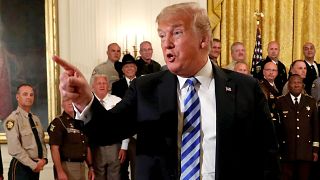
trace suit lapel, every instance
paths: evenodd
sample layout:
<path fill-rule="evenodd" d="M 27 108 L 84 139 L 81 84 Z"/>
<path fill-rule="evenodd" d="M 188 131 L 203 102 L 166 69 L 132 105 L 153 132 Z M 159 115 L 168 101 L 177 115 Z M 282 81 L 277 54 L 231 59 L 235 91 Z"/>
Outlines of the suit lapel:
<path fill-rule="evenodd" d="M 232 124 L 234 120 L 235 108 L 235 91 L 236 93 L 235 85 L 223 71 L 223 70 L 213 65 L 213 73 L 215 81 L 215 93 L 216 103 L 216 179 L 219 179 L 220 175 L 219 172 L 222 172 L 225 167 L 228 167 L 228 160 L 230 156 L 227 149 L 233 146 L 231 144 L 230 135 L 234 132 L 229 128 L 233 127 Z"/>

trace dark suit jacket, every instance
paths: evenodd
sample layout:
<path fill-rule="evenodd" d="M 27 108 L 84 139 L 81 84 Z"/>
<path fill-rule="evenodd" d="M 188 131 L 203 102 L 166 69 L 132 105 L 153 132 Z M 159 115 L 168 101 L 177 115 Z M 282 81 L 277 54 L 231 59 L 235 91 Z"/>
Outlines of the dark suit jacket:
<path fill-rule="evenodd" d="M 125 78 L 121 78 L 121 79 L 113 83 L 112 88 L 112 95 L 115 95 L 121 98 L 123 98 L 123 96 L 124 96 L 127 89 L 128 89 L 128 85 L 126 80 Z"/>
<path fill-rule="evenodd" d="M 318 77 L 316 73 L 311 70 L 311 66 L 305 61 L 305 62 L 307 69 L 306 78 L 304 79 L 305 89 L 308 94 L 311 95 L 311 90 L 313 81 Z M 320 71 L 320 65 L 315 62 L 316 65 L 319 71 Z"/>
<path fill-rule="evenodd" d="M 313 152 L 318 152 L 318 147 L 313 147 L 313 142 L 319 142 L 319 123 L 317 111 L 316 102 L 313 98 L 307 95 L 302 94 L 301 97 L 300 102 L 298 106 L 298 110 L 296 110 L 289 93 L 287 95 L 279 97 L 276 102 L 276 107 L 279 112 L 280 120 L 279 133 L 276 133 L 279 135 L 280 149 L 280 154 L 283 161 L 294 161 L 298 160 L 309 161 L 313 161 Z M 297 131 L 297 126 L 299 128 Z"/>
<path fill-rule="evenodd" d="M 136 180 L 176 180 L 180 178 L 179 170 L 180 164 L 178 152 L 177 137 L 178 124 L 177 93 L 177 77 L 168 71 L 162 71 L 160 72 L 140 77 L 131 85 L 122 101 L 115 106 L 112 110 L 106 111 L 95 98 L 91 107 L 92 115 L 92 119 L 86 126 L 88 132 L 93 134 L 102 141 L 110 143 L 137 134 Z M 272 175 L 277 172 L 278 167 L 276 155 L 277 151 L 277 145 L 268 107 L 266 100 L 259 86 L 258 81 L 251 77 L 227 70 L 224 71 L 214 65 L 213 69 L 214 73 L 217 120 L 216 121 L 216 180 L 246 179 L 247 180 L 275 179 Z M 98 117 L 105 117 L 105 121 L 101 121 Z"/>

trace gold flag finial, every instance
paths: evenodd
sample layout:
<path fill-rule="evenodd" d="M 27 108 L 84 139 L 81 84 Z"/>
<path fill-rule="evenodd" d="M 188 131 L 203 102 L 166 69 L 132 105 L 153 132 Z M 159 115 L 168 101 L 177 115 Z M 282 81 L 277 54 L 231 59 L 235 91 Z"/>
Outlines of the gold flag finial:
<path fill-rule="evenodd" d="M 264 16 L 263 12 L 261 12 L 255 11 L 254 15 L 256 16 L 257 20 L 257 24 L 258 26 L 260 22 Z"/>

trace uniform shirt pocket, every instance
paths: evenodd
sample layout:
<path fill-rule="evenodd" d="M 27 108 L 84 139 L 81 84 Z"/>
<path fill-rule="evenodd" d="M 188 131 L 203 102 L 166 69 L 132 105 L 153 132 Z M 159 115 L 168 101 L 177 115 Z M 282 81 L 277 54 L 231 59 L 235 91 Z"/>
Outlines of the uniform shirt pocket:
<path fill-rule="evenodd" d="M 22 129 L 20 133 L 21 135 L 21 142 L 22 146 L 26 149 L 31 148 L 35 145 L 32 145 L 35 143 L 33 131 L 32 133 L 31 129 L 23 129 L 23 131 Z"/>

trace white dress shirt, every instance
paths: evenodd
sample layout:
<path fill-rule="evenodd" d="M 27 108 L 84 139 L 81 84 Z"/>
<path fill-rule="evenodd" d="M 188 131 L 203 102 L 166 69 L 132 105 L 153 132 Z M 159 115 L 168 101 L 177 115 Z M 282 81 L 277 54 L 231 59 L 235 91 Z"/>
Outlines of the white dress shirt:
<path fill-rule="evenodd" d="M 194 77 L 198 80 L 198 82 L 195 87 L 199 97 L 200 102 L 201 120 L 201 162 L 200 160 L 201 168 L 201 180 L 213 180 L 215 179 L 216 139 L 216 109 L 215 86 L 215 82 L 214 82 L 212 65 L 209 59 L 206 64 Z M 187 88 L 185 82 L 188 78 L 178 77 L 179 82 L 177 87 L 179 103 L 178 102 L 179 110 L 179 119 L 178 142 L 180 148 L 181 146 L 181 138 L 183 122 L 184 103 L 183 102 L 187 94 Z"/>
<path fill-rule="evenodd" d="M 114 95 L 112 95 L 108 93 L 102 100 L 100 99 L 96 96 L 96 97 L 105 108 L 107 110 L 112 109 L 117 103 L 121 101 L 121 98 L 118 97 Z M 123 140 L 121 145 L 121 149 L 126 150 L 128 149 L 129 140 L 128 138 Z"/>

